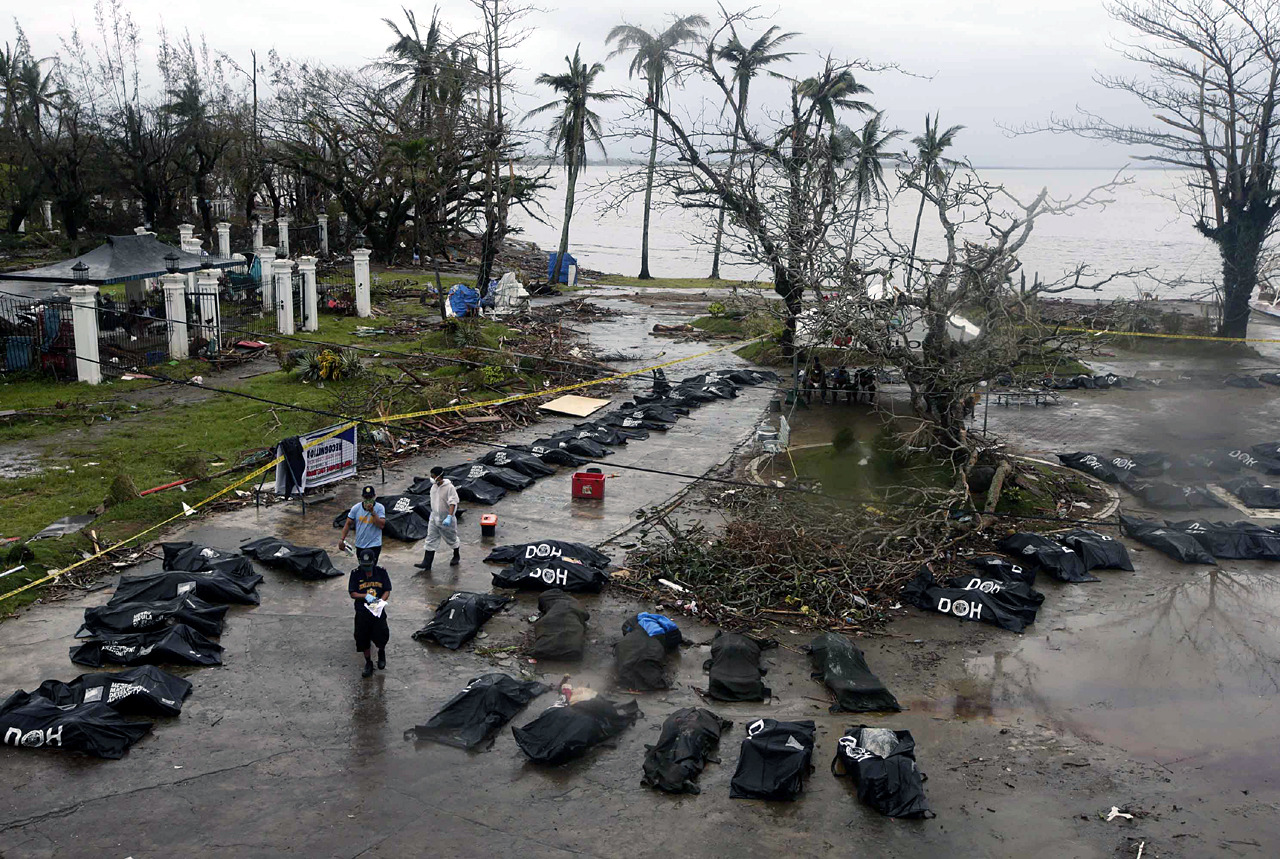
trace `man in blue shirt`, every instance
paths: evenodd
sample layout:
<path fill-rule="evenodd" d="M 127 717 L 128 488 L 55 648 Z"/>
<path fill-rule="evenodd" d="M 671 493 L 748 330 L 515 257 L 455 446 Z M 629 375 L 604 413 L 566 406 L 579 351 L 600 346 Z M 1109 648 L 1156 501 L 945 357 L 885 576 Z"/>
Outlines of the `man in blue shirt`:
<path fill-rule="evenodd" d="M 355 546 L 358 554 L 370 549 L 373 565 L 377 562 L 382 545 L 382 532 L 386 522 L 385 506 L 376 502 L 376 491 L 372 485 L 363 487 L 362 501 L 353 506 L 349 512 L 338 543 L 338 549 L 343 552 L 347 549 L 346 538 L 353 524 L 355 528 Z"/>

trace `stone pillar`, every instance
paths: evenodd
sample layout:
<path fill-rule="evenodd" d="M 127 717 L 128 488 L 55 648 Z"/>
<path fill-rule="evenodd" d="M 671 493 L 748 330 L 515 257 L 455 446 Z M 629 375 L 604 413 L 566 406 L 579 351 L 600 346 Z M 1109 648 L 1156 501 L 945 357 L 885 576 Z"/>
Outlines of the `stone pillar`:
<path fill-rule="evenodd" d="M 183 275 L 186 290 L 188 295 L 194 297 L 197 292 L 197 273 L 194 270 Z"/>
<path fill-rule="evenodd" d="M 290 253 L 289 236 L 289 219 L 286 217 L 277 218 L 278 238 L 278 247 L 283 249 L 285 256 L 288 257 Z"/>
<path fill-rule="evenodd" d="M 287 259 L 275 259 L 274 264 L 274 271 L 277 306 L 277 329 L 282 335 L 291 336 L 296 333 L 295 320 L 294 295 L 292 285 L 292 262 Z"/>
<path fill-rule="evenodd" d="M 355 301 L 357 316 L 363 318 L 371 317 L 371 267 L 370 263 L 371 251 L 363 248 L 353 249 L 353 261 L 355 292 Z"/>
<path fill-rule="evenodd" d="M 259 247 L 256 252 L 259 265 L 262 288 L 262 313 L 267 314 L 275 314 L 275 277 L 271 268 L 275 263 L 275 247 Z"/>
<path fill-rule="evenodd" d="M 180 241 L 180 245 L 185 249 L 185 245 L 193 240 L 195 226 L 188 223 L 178 224 L 178 229 Z"/>
<path fill-rule="evenodd" d="M 198 273 L 196 293 L 199 316 L 198 322 L 201 327 L 200 332 L 203 337 L 217 344 L 216 348 L 221 348 L 220 306 L 219 301 L 219 271 L 212 269 L 203 269 Z"/>
<path fill-rule="evenodd" d="M 140 236 L 145 235 L 154 235 L 146 226 L 134 227 L 135 236 L 136 235 Z"/>
<path fill-rule="evenodd" d="M 312 256 L 303 256 L 298 259 L 298 266 L 303 282 L 303 305 L 301 309 L 302 319 L 302 330 L 311 332 L 318 331 L 318 292 L 316 274 L 317 258 Z"/>
<path fill-rule="evenodd" d="M 319 252 L 322 257 L 329 257 L 328 214 L 320 214 L 318 217 L 318 232 Z"/>
<path fill-rule="evenodd" d="M 162 278 L 168 329 L 168 341 L 170 358 L 180 360 L 188 357 L 189 333 L 187 315 L 187 276 L 183 274 L 166 274 Z"/>
<path fill-rule="evenodd" d="M 53 227 L 52 208 L 52 202 L 47 200 L 41 202 L 41 210 L 45 229 L 50 231 Z"/>
<path fill-rule="evenodd" d="M 261 221 L 255 219 L 252 223 L 252 249 L 256 254 L 263 246 L 263 229 Z"/>
<path fill-rule="evenodd" d="M 126 310 L 131 302 L 136 302 L 140 307 L 145 300 L 146 292 L 145 280 L 132 280 L 125 283 L 125 298 Z"/>
<path fill-rule="evenodd" d="M 99 333 L 96 301 L 99 290 L 96 286 L 78 285 L 70 288 L 72 305 L 74 338 L 77 361 L 77 375 L 79 381 L 93 385 L 102 383 L 102 368 L 99 363 Z"/>
<path fill-rule="evenodd" d="M 199 214 L 199 198 L 196 194 L 191 197 L 191 202 L 192 212 L 195 214 Z"/>
<path fill-rule="evenodd" d="M 216 224 L 218 248 L 218 256 L 227 259 L 231 257 L 231 240 L 230 236 L 231 224 L 225 221 Z"/>

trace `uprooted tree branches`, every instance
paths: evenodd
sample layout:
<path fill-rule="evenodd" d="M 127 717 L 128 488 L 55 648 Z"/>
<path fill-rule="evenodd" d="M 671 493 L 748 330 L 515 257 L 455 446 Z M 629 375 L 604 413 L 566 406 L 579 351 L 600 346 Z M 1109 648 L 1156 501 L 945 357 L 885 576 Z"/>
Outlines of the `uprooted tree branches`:
<path fill-rule="evenodd" d="M 922 563 L 936 556 L 954 535 L 947 524 L 946 493 L 930 490 L 898 491 L 882 505 L 836 505 L 767 488 L 715 492 L 711 502 L 730 516 L 723 529 L 713 532 L 703 524 L 674 525 L 668 517 L 641 511 L 653 523 L 642 534 L 642 544 L 628 554 L 628 568 L 637 580 L 667 579 L 685 590 L 679 592 L 657 584 L 653 595 L 669 605 L 698 601 L 693 610 L 719 624 L 743 627 L 767 618 L 816 625 L 872 625 L 883 620 L 883 609 L 895 603 L 902 585 L 916 573 Z"/>

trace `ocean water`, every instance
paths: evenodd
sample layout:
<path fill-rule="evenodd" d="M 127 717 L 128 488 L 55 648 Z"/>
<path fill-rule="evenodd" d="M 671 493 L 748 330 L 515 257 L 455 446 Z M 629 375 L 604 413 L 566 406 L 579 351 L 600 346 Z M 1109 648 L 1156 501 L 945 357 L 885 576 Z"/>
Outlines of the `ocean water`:
<path fill-rule="evenodd" d="M 1197 233 L 1168 197 L 1182 188 L 1187 175 L 1178 172 L 1138 170 L 1127 174 L 1132 183 L 1106 193 L 1110 204 L 1064 216 L 1041 218 L 1021 256 L 1028 282 L 1038 273 L 1043 281 L 1057 278 L 1081 264 L 1088 265 L 1099 279 L 1122 270 L 1149 269 L 1152 275 L 1114 282 L 1097 291 L 1072 290 L 1070 297 L 1135 297 L 1140 292 L 1181 299 L 1201 293 L 1220 278 L 1220 261 L 1213 245 Z M 639 273 L 643 199 L 638 195 L 614 211 L 604 205 L 611 195 L 605 188 L 627 168 L 591 166 L 579 181 L 577 211 L 571 224 L 570 251 L 585 268 L 626 275 Z M 710 274 L 712 224 L 707 213 L 682 209 L 661 198 L 652 218 L 650 238 L 650 270 L 657 277 L 697 278 Z M 1114 178 L 1111 170 L 1057 170 L 981 169 L 984 179 L 1001 186 L 1026 203 L 1045 187 L 1054 199 L 1077 198 Z M 550 178 L 558 185 L 544 192 L 542 202 L 547 223 L 541 223 L 523 214 L 514 220 L 526 237 L 548 250 L 558 247 L 564 173 L 558 169 Z M 890 212 L 890 224 L 896 236 L 909 243 L 918 201 L 907 195 Z M 741 258 L 722 259 L 722 275 L 729 278 L 769 279 L 763 270 Z M 940 229 L 926 210 L 920 243 L 925 250 L 940 248 Z"/>

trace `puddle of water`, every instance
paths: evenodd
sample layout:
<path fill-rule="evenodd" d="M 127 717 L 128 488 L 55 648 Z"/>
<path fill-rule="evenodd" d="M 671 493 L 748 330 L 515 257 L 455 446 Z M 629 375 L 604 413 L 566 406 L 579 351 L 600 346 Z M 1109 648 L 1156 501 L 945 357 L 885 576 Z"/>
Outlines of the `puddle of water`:
<path fill-rule="evenodd" d="M 9 450 L 0 459 L 0 479 L 12 479 L 40 474 L 45 470 L 40 461 L 40 454 L 32 451 Z"/>
<path fill-rule="evenodd" d="M 1280 758 L 1280 636 L 1275 632 L 1280 615 L 1280 580 L 1271 575 L 1217 569 L 1135 592 L 1126 604 L 1040 619 L 1038 635 L 1031 633 L 1005 650 L 965 660 L 965 674 L 954 682 L 952 696 L 942 696 L 932 708 L 946 714 L 969 718 L 1037 714 L 1077 735 L 1118 747 L 1136 757 L 1168 765 L 1200 765 L 1215 760 L 1213 769 L 1227 777 L 1241 765 L 1241 750 L 1250 749 L 1248 769 L 1272 773 Z"/>

